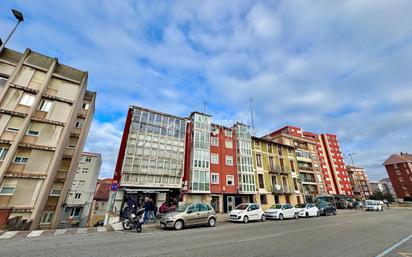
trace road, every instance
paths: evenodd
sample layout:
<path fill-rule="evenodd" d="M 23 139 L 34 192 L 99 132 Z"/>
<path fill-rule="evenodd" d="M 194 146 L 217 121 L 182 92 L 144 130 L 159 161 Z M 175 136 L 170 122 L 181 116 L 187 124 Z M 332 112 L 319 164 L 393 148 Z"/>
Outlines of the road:
<path fill-rule="evenodd" d="M 0 240 L 0 256 L 100 256 L 180 256 L 217 256 L 221 257 L 262 256 L 294 256 L 298 257 L 307 256 L 321 257 L 342 256 L 376 256 L 393 245 L 412 234 L 412 210 L 386 210 L 382 212 L 339 212 L 337 216 L 293 220 L 258 222 L 246 224 L 220 223 L 214 228 L 194 228 L 177 231 L 155 229 L 147 230 L 140 234 L 128 231 L 110 231 L 102 233 L 65 235 L 57 236 Z M 387 256 L 404 256 L 398 254 L 397 250 L 402 250 L 408 255 L 412 250 L 412 238 L 404 242 L 400 247 L 389 252 Z"/>

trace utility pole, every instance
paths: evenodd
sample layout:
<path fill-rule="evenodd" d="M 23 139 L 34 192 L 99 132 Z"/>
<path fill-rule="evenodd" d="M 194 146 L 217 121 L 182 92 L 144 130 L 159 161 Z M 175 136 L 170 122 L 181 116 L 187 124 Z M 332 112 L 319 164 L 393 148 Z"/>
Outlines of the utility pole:
<path fill-rule="evenodd" d="M 357 173 L 354 162 L 353 158 L 353 154 L 357 154 L 355 153 L 349 153 L 348 155 L 350 158 L 352 165 L 352 166 L 354 173 L 353 173 L 355 184 L 356 184 L 360 187 L 361 195 L 362 199 L 365 200 L 366 200 L 365 194 L 361 183 L 358 179 Z"/>
<path fill-rule="evenodd" d="M 254 131 L 255 128 L 254 125 L 253 109 L 253 98 L 250 98 L 250 108 L 251 120 L 252 132 L 253 136 L 255 132 Z"/>
<path fill-rule="evenodd" d="M 0 53 L 1 53 L 7 43 L 17 28 L 20 23 L 20 22 L 24 21 L 24 18 L 22 13 L 21 12 L 14 9 L 12 9 L 12 12 L 15 17 L 17 21 L 16 25 L 13 28 L 9 34 L 3 44 L 2 42 L 0 48 Z"/>

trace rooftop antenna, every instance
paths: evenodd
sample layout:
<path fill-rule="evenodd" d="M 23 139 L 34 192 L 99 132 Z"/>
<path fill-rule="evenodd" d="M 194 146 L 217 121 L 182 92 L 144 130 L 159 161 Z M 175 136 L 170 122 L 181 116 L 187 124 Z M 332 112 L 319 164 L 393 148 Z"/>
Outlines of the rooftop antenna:
<path fill-rule="evenodd" d="M 253 109 L 253 98 L 250 98 L 250 108 L 251 120 L 252 130 L 252 134 L 254 134 L 254 128 L 255 130 L 254 124 Z"/>
<path fill-rule="evenodd" d="M 207 114 L 206 113 L 206 107 L 208 102 L 206 101 L 204 101 L 203 104 L 203 113 Z"/>

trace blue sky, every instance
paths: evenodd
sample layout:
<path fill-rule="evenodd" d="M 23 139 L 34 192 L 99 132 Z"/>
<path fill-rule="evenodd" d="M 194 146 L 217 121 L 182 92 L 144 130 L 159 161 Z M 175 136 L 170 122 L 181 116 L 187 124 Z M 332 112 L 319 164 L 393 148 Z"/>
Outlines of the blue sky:
<path fill-rule="evenodd" d="M 207 111 L 218 121 L 235 120 L 249 121 L 249 97 L 254 99 L 256 134 L 262 135 L 287 124 L 301 127 L 305 130 L 318 133 L 325 132 L 338 134 L 343 153 L 354 152 L 355 164 L 367 168 L 370 179 L 377 179 L 387 176 L 382 163 L 389 154 L 402 151 L 412 151 L 412 82 L 411 69 L 412 51 L 411 0 L 383 0 L 251 1 L 87 1 L 76 0 L 66 1 L 38 0 L 34 1 L 0 1 L 0 36 L 3 40 L 14 23 L 10 8 L 22 10 L 26 19 L 7 46 L 22 51 L 27 48 L 58 58 L 60 62 L 89 72 L 88 88 L 97 92 L 97 110 L 85 150 L 103 153 L 102 178 L 112 176 L 128 105 L 135 104 L 186 117 L 192 110 L 203 110 L 203 102 L 207 100 Z"/>

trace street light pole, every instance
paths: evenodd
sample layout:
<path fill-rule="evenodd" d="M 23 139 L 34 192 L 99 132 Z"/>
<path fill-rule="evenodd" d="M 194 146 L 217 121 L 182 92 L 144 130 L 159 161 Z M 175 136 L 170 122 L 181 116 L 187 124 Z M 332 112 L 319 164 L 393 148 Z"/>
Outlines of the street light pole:
<path fill-rule="evenodd" d="M 0 53 L 1 53 L 7 43 L 17 28 L 20 23 L 25 20 L 24 19 L 23 14 L 21 12 L 14 9 L 12 9 L 12 12 L 17 21 L 17 22 L 9 34 L 4 42 L 4 43 L 1 44 L 0 49 Z"/>

